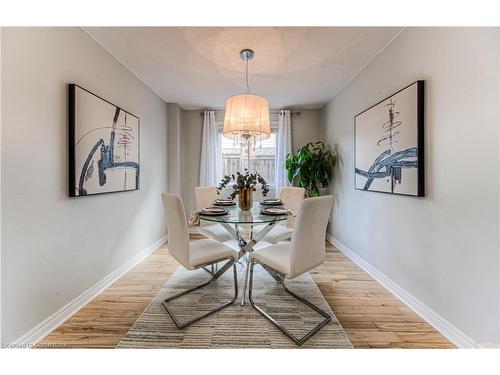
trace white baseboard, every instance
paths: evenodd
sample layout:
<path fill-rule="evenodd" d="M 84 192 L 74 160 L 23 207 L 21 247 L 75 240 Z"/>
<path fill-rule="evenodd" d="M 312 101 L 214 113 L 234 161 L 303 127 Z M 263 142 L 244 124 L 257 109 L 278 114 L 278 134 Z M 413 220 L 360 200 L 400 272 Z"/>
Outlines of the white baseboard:
<path fill-rule="evenodd" d="M 53 314 L 16 340 L 10 345 L 13 347 L 31 347 L 43 339 L 51 332 L 68 319 L 103 291 L 146 257 L 165 243 L 167 239 L 167 235 L 165 235 L 141 251 L 136 255 L 106 277 L 74 299 Z"/>
<path fill-rule="evenodd" d="M 480 343 L 482 344 L 477 344 L 477 347 L 483 349 L 500 349 L 500 343 Z"/>
<path fill-rule="evenodd" d="M 371 276 L 400 300 L 459 348 L 472 348 L 481 347 L 474 340 L 448 321 L 394 282 L 377 269 L 367 262 L 345 245 L 328 233 L 327 234 L 327 240 L 332 244 L 340 251 Z"/>

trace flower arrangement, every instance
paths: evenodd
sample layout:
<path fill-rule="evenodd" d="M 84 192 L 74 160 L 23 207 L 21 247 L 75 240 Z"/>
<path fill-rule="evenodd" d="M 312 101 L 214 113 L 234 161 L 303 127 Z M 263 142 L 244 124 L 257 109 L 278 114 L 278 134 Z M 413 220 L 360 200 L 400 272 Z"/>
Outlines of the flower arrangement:
<path fill-rule="evenodd" d="M 246 168 L 243 173 L 237 172 L 236 174 L 226 175 L 222 178 L 217 188 L 218 195 L 231 181 L 236 182 L 232 185 L 233 191 L 229 196 L 229 199 L 235 199 L 235 197 L 244 191 L 256 191 L 256 185 L 261 183 L 261 187 L 263 196 L 266 196 L 269 191 L 269 186 L 263 177 L 257 172 L 251 173 Z"/>

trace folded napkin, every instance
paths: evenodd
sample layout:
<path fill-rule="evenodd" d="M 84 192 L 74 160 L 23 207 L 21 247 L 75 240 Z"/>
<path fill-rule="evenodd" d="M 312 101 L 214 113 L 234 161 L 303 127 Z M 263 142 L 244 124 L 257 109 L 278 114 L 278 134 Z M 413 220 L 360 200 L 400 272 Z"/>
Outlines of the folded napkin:
<path fill-rule="evenodd" d="M 200 225 L 200 220 L 198 211 L 193 211 L 189 219 L 188 220 L 188 225 L 189 227 L 198 226 Z"/>
<path fill-rule="evenodd" d="M 296 215 L 292 210 L 288 209 L 287 210 L 287 228 L 293 228 L 294 226 L 295 219 Z"/>

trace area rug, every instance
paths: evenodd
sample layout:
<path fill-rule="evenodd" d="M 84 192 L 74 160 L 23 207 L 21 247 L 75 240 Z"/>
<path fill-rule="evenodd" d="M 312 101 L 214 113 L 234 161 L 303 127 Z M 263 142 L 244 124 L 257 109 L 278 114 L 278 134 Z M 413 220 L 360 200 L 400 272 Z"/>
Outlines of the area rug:
<path fill-rule="evenodd" d="M 162 301 L 166 298 L 208 280 L 210 276 L 203 270 L 189 271 L 179 266 L 175 272 L 167 281 L 148 307 L 137 320 L 119 344 L 117 348 L 299 348 L 255 310 L 248 301 L 244 306 L 239 305 L 246 267 L 238 265 L 239 288 L 240 292 L 238 300 L 232 305 L 181 330 L 177 329 L 174 323 L 162 305 Z M 254 301 L 297 336 L 301 336 L 321 321 L 322 317 L 316 312 L 287 294 L 281 286 L 275 282 L 261 266 L 257 265 L 254 270 Z M 287 287 L 310 301 L 329 313 L 332 317 L 332 321 L 324 327 L 314 336 L 304 344 L 300 348 L 352 348 L 350 341 L 310 275 L 307 273 L 287 283 Z M 228 270 L 219 280 L 206 287 L 185 296 L 169 304 L 178 319 L 183 322 L 231 299 L 233 295 L 233 272 Z"/>

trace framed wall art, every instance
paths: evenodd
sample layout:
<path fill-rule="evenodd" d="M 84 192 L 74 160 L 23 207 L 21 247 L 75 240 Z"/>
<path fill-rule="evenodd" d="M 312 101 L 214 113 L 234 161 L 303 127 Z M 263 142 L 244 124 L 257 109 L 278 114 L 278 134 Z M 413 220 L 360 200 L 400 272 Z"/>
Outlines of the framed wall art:
<path fill-rule="evenodd" d="M 69 196 L 77 197 L 116 192 L 138 190 L 140 179 L 140 118 L 83 88 L 75 84 L 69 84 Z"/>
<path fill-rule="evenodd" d="M 355 189 L 362 190 L 421 197 L 425 195 L 424 146 L 424 81 L 417 81 L 355 116 Z"/>

